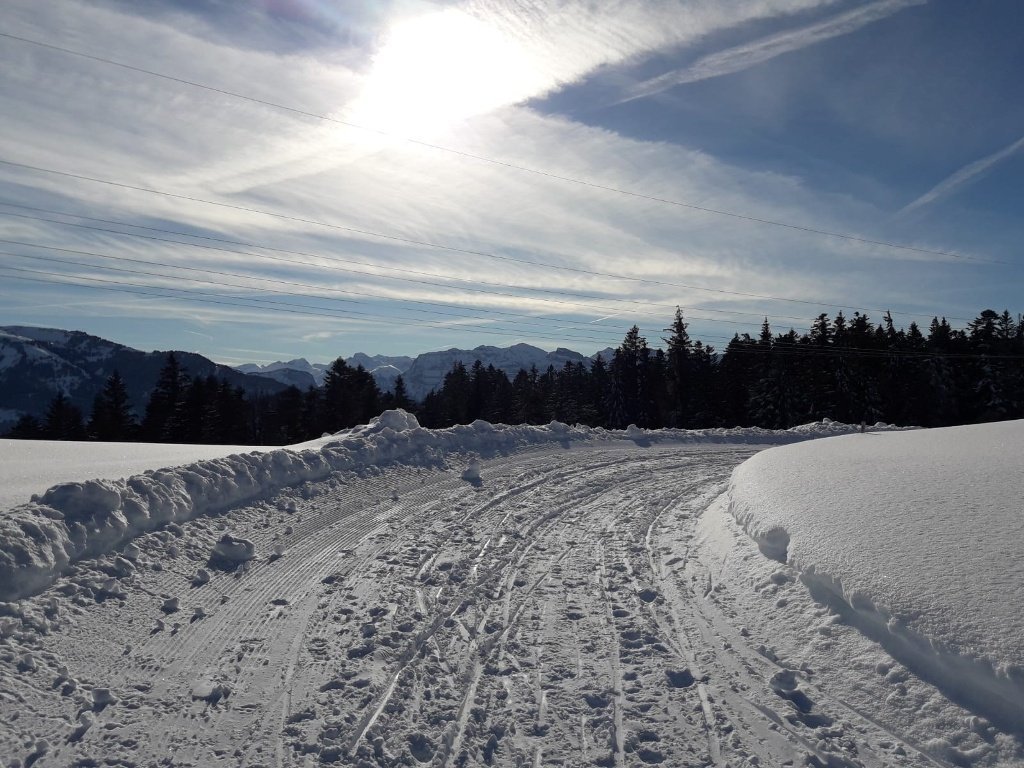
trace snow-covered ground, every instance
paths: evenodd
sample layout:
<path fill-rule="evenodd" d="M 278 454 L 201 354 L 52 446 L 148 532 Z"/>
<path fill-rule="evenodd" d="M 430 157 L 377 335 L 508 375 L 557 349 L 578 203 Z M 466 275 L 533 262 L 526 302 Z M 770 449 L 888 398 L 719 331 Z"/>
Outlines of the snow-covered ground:
<path fill-rule="evenodd" d="M 264 447 L 238 446 L 115 443 L 46 441 L 0 439 L 0 511 L 27 502 L 33 494 L 41 493 L 57 483 L 81 481 L 98 478 L 119 479 L 153 470 L 246 452 L 272 450 Z"/>
<path fill-rule="evenodd" d="M 819 523 L 796 519 L 801 495 L 780 484 L 762 484 L 756 461 L 787 463 L 802 450 L 837 465 L 848 446 L 892 444 L 939 433 L 865 434 L 758 452 L 772 445 L 852 430 L 842 425 L 818 424 L 792 431 L 608 432 L 554 424 L 544 427 L 469 426 L 429 432 L 403 413 L 389 413 L 372 425 L 288 451 L 222 458 L 114 482 L 65 485 L 0 514 L 8 603 L 0 603 L 0 761 L 5 765 L 341 765 L 874 766 L 1021 765 L 1020 723 L 998 718 L 873 635 L 870 626 L 834 595 L 820 594 L 826 559 L 815 559 L 813 526 L 856 513 L 855 469 L 817 495 Z M 960 490 L 959 502 L 992 497 L 1004 479 L 989 475 Z M 916 499 L 912 462 L 887 499 Z M 835 527 L 831 547 L 859 546 L 862 532 Z M 972 642 L 974 666 L 1008 634 Z M 867 579 L 860 588 L 880 612 L 882 594 Z M 952 535 L 921 520 L 919 539 Z M 870 464 L 863 468 L 881 488 L 889 479 Z M 819 578 L 801 581 L 813 564 Z M 732 512 L 759 538 L 747 536 Z"/>
<path fill-rule="evenodd" d="M 894 658 L 953 697 L 1006 729 L 1024 731 L 1024 563 L 1024 472 L 1024 421 L 1009 422 L 902 433 L 854 435 L 764 451 L 737 469 L 732 486 L 732 511 L 766 553 L 792 565 L 819 599 L 886 648 Z"/>

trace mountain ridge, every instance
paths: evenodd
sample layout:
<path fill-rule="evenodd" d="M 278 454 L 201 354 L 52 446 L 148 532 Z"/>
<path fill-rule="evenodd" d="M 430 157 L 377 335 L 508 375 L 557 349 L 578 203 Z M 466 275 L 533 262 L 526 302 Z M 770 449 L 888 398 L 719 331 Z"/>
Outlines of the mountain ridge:
<path fill-rule="evenodd" d="M 88 418 L 95 398 L 115 369 L 120 373 L 128 391 L 130 404 L 140 418 L 143 414 L 146 402 L 169 352 L 173 351 L 188 375 L 223 379 L 251 394 L 273 394 L 286 388 L 285 384 L 264 377 L 250 376 L 232 367 L 216 363 L 197 353 L 174 350 L 143 351 L 83 332 L 18 325 L 0 326 L 0 432 L 7 431 L 23 414 L 42 419 L 50 402 L 61 391 Z"/>
<path fill-rule="evenodd" d="M 222 365 L 196 353 L 172 350 L 143 351 L 81 331 L 18 325 L 0 326 L 0 433 L 10 428 L 23 414 L 42 419 L 51 400 L 60 391 L 88 417 L 94 399 L 113 370 L 118 370 L 125 382 L 132 407 L 141 419 L 147 400 L 169 351 L 173 351 L 189 376 L 217 376 L 252 394 L 273 394 L 293 385 L 302 390 L 321 385 L 330 363 L 312 363 L 302 357 L 265 364 Z M 457 361 L 469 368 L 478 360 L 485 366 L 493 365 L 511 378 L 520 370 L 535 367 L 540 371 L 570 363 L 590 365 L 599 353 L 610 360 L 611 347 L 589 357 L 562 346 L 550 352 L 523 342 L 506 347 L 480 345 L 472 349 L 452 347 L 411 356 L 355 353 L 345 358 L 349 366 L 363 365 L 383 391 L 393 391 L 397 376 L 402 375 L 408 396 L 418 401 L 442 385 L 445 376 Z"/>
<path fill-rule="evenodd" d="M 521 369 L 536 368 L 543 372 L 550 365 L 560 368 L 567 362 L 590 365 L 599 353 L 608 361 L 614 349 L 609 347 L 589 356 L 564 347 L 549 351 L 521 342 L 507 347 L 480 345 L 469 350 L 455 347 L 422 353 L 414 357 L 404 356 L 369 355 L 360 351 L 344 359 L 350 366 L 361 365 L 373 376 L 381 390 L 392 391 L 397 377 L 402 375 L 407 393 L 413 399 L 420 400 L 443 383 L 444 377 L 457 361 L 469 368 L 478 359 L 484 366 L 493 365 L 511 378 Z M 287 362 L 280 361 L 264 365 L 246 364 L 236 367 L 240 371 L 285 381 L 290 371 L 311 373 L 320 387 L 329 364 L 323 363 L 311 363 L 303 357 Z"/>

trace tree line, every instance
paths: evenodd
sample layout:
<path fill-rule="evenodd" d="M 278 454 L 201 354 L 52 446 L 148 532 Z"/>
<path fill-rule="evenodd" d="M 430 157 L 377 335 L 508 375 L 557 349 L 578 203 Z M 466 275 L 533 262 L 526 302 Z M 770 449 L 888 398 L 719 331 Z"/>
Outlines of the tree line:
<path fill-rule="evenodd" d="M 953 329 L 945 318 L 933 318 L 926 335 L 915 323 L 897 329 L 889 312 L 878 325 L 861 313 L 818 316 L 807 333 L 773 333 L 766 318 L 758 336 L 735 335 L 721 352 L 691 337 L 682 313 L 678 310 L 662 341 L 665 347 L 652 349 L 635 325 L 607 361 L 599 357 L 590 365 L 569 362 L 559 369 L 520 371 L 511 381 L 500 372 L 477 362 L 468 369 L 458 362 L 446 376 L 440 389 L 428 395 L 417 411 L 424 426 L 439 427 L 481 419 L 494 422 L 543 424 L 552 420 L 612 428 L 629 426 L 697 428 L 745 426 L 785 428 L 826 418 L 851 423 L 884 421 L 903 425 L 940 426 L 1024 417 L 1024 319 L 986 309 L 964 329 Z"/>
<path fill-rule="evenodd" d="M 24 415 L 7 436 L 42 439 L 242 444 L 291 444 L 366 422 L 386 408 L 400 407 L 415 412 L 424 426 L 436 428 L 483 419 L 494 423 L 541 424 L 554 420 L 610 428 L 629 426 L 698 428 L 744 426 L 783 428 L 827 418 L 850 423 L 883 421 L 905 425 L 940 426 L 1024 417 L 1024 318 L 986 309 L 963 329 L 953 329 L 945 318 L 933 318 L 926 335 L 915 323 L 897 329 L 889 312 L 878 325 L 861 313 L 818 316 L 807 333 L 774 333 L 766 318 L 758 336 L 735 335 L 721 352 L 689 336 L 687 323 L 678 309 L 660 348 L 652 348 L 634 325 L 608 359 L 565 364 L 562 368 L 520 370 L 512 379 L 491 365 L 455 363 L 439 387 L 418 404 L 411 401 L 399 376 L 393 392 L 382 392 L 369 372 L 338 357 L 327 371 L 323 387 L 302 391 L 293 386 L 275 395 L 247 396 L 243 390 L 213 377 L 190 377 L 170 352 L 139 419 L 133 410 L 123 381 L 115 370 L 96 399 L 88 419 L 59 392 L 41 420 Z"/>
<path fill-rule="evenodd" d="M 28 414 L 21 417 L 7 436 L 28 439 L 162 442 L 167 443 L 254 445 L 283 445 L 292 444 L 368 421 L 386 408 L 412 406 L 399 387 L 397 393 L 382 393 L 370 373 L 361 366 L 351 367 L 340 356 L 326 372 L 324 386 L 303 391 L 293 386 L 273 395 L 250 396 L 242 389 L 215 377 L 189 376 L 173 352 L 169 353 L 139 418 L 132 406 L 129 394 L 120 373 L 114 370 L 95 399 L 88 419 L 61 391 L 52 399 L 42 420 Z"/>

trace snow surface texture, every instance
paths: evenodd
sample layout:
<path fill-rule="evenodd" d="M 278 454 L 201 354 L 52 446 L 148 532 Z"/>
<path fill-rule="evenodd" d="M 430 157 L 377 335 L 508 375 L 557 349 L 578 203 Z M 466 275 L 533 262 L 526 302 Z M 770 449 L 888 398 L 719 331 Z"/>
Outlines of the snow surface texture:
<path fill-rule="evenodd" d="M 118 479 L 153 470 L 246 452 L 275 450 L 271 447 L 218 445 L 195 445 L 16 440 L 0 439 L 0 512 L 27 501 L 31 496 L 61 482 L 79 482 L 95 478 Z"/>
<path fill-rule="evenodd" d="M 567 447 L 571 442 L 587 440 L 629 440 L 641 445 L 669 441 L 689 442 L 780 443 L 850 432 L 856 427 L 825 421 L 777 432 L 758 428 L 693 430 L 643 430 L 631 425 L 625 432 L 553 423 L 543 427 L 495 425 L 481 420 L 441 430 L 424 430 L 413 415 L 398 410 L 385 412 L 367 425 L 286 449 L 240 454 L 197 462 L 177 468 L 147 471 L 124 480 L 92 480 L 60 483 L 0 517 L 0 600 L 14 599 L 46 587 L 67 566 L 84 557 L 94 557 L 110 551 L 141 534 L 164 525 L 220 511 L 237 504 L 268 496 L 284 487 L 325 478 L 332 473 L 397 462 L 418 465 L 437 465 L 451 452 L 492 455 L 534 444 L 559 443 Z"/>
<path fill-rule="evenodd" d="M 562 425 L 526 429 L 537 437 L 499 450 L 439 451 L 432 465 L 415 458 L 331 473 L 322 480 L 299 482 L 209 515 L 166 525 L 94 558 L 82 558 L 37 594 L 0 605 L 0 763 L 7 766 L 92 765 L 400 766 L 419 765 L 506 768 L 549 765 L 886 768 L 1017 768 L 1024 763 L 1020 732 L 952 699 L 868 634 L 855 616 L 802 581 L 781 535 L 768 558 L 730 515 L 728 488 L 735 467 L 769 443 L 850 429 L 826 423 L 783 434 L 706 435 L 572 430 Z M 396 411 L 367 426 L 317 441 L 317 453 L 394 432 L 415 440 L 416 421 Z M 458 438 L 445 445 L 482 444 L 484 439 Z"/>
<path fill-rule="evenodd" d="M 952 698 L 1010 732 L 1024 733 L 1024 561 L 1019 554 L 1024 538 L 1024 517 L 1021 513 L 1024 484 L 1019 457 L 1024 454 L 1024 420 L 896 434 L 859 434 L 761 452 L 736 469 L 731 484 L 731 512 L 767 556 L 795 567 L 813 594 L 921 677 L 932 682 Z"/>

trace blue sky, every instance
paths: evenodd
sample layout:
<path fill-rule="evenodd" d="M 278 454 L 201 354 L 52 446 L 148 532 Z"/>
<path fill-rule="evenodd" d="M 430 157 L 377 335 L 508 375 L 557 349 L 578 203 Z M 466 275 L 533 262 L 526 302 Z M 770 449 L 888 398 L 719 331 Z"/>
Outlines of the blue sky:
<path fill-rule="evenodd" d="M 257 2 L 8 0 L 0 14 L 0 34 L 0 48 L 0 323 L 76 328 L 144 349 L 184 348 L 233 364 L 303 356 L 318 361 L 355 353 L 413 354 L 434 349 L 523 342 L 589 352 L 616 344 L 634 322 L 654 341 L 681 304 L 695 335 L 720 348 L 734 332 L 755 332 L 766 314 L 777 329 L 804 328 L 818 312 L 892 310 L 899 325 L 944 314 L 959 326 L 987 307 L 1019 313 L 1024 236 L 1024 48 L 1019 44 L 1024 8 L 1012 0 L 744 0 L 605 3 L 493 0 L 471 2 L 276 0 Z M 34 44 L 52 45 L 169 76 L 172 80 Z"/>

